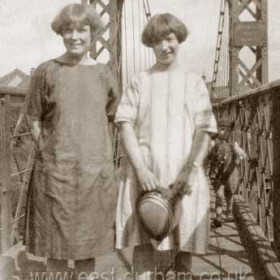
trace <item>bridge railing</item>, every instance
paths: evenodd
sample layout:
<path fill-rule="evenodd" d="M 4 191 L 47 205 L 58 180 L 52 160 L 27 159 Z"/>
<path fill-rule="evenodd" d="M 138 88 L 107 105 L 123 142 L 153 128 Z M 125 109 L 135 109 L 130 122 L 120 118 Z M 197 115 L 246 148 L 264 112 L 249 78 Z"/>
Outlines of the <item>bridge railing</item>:
<path fill-rule="evenodd" d="M 267 84 L 243 94 L 228 98 L 218 103 L 214 104 L 214 108 L 217 118 L 224 116 L 228 117 L 234 121 L 234 126 L 231 137 L 233 141 L 237 141 L 247 154 L 247 158 L 241 165 L 239 169 L 240 177 L 239 192 L 247 202 L 258 223 L 269 241 L 274 241 L 276 246 L 280 247 L 280 146 L 280 80 Z"/>
<path fill-rule="evenodd" d="M 26 193 L 34 158 L 34 149 L 25 115 L 21 111 L 21 110 L 27 90 L 22 90 L 7 88 L 7 90 L 1 88 L 0 95 L 0 173 L 1 201 L 1 249 L 3 253 L 10 248 L 13 244 L 21 239 L 20 228 L 22 229 L 24 220 Z"/>

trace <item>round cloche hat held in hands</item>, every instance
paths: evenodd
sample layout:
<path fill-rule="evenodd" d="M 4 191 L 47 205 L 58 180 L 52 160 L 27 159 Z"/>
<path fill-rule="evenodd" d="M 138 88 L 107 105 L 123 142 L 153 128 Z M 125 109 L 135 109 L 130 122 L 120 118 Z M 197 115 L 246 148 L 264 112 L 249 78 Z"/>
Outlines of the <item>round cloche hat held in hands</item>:
<path fill-rule="evenodd" d="M 173 208 L 170 200 L 167 199 L 161 192 L 157 191 L 149 191 L 151 192 L 146 192 L 138 199 L 137 206 L 137 213 L 140 224 L 145 233 L 152 238 L 158 241 L 160 241 L 170 234 L 172 230 L 173 223 L 174 217 Z"/>

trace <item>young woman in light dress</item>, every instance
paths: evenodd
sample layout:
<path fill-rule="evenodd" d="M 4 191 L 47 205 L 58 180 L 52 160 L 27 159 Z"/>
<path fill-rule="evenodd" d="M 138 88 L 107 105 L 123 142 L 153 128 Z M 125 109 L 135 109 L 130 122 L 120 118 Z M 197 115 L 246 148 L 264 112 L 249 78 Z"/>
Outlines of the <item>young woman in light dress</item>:
<path fill-rule="evenodd" d="M 119 127 L 123 145 L 128 160 L 123 167 L 119 192 L 117 212 L 117 248 L 148 243 L 152 242 L 153 246 L 135 248 L 135 265 L 139 264 L 140 259 L 145 260 L 140 273 L 140 277 L 147 277 L 148 270 L 154 269 L 153 256 L 160 261 L 160 255 L 175 262 L 175 271 L 191 272 L 191 253 L 205 254 L 208 246 L 209 228 L 209 191 L 207 181 L 202 166 L 203 161 L 208 149 L 209 134 L 217 132 L 215 119 L 206 86 L 201 78 L 193 73 L 189 73 L 184 62 L 178 60 L 179 45 L 186 40 L 188 34 L 187 29 L 183 22 L 171 14 L 160 14 L 152 17 L 147 24 L 142 34 L 142 42 L 154 51 L 156 62 L 150 69 L 141 72 L 132 78 L 121 99 L 116 115 L 115 122 Z M 160 242 L 150 239 L 144 234 L 138 221 L 135 209 L 137 199 L 142 192 L 155 190 L 158 186 L 162 188 L 168 188 L 173 184 L 173 190 L 183 187 L 185 195 L 175 206 L 176 226 L 172 233 Z M 169 267 L 163 268 L 165 274 Z"/>

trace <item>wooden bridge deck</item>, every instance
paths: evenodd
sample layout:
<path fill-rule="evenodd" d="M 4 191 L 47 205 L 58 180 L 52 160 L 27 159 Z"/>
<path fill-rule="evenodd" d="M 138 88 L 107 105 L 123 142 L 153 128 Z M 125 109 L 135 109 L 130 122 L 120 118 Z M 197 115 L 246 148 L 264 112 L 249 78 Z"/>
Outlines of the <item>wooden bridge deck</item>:
<path fill-rule="evenodd" d="M 268 279 L 254 262 L 252 257 L 246 246 L 246 241 L 242 240 L 239 228 L 235 222 L 226 223 L 220 228 L 211 230 L 209 252 L 205 255 L 195 255 L 193 258 L 193 266 L 192 270 L 193 276 L 188 276 L 184 279 L 249 279 Z M 44 272 L 46 268 L 45 260 L 26 254 L 22 245 L 18 244 L 6 254 L 1 257 L 2 274 L 0 277 L 1 280 L 40 280 L 38 279 L 47 280 Z M 103 279 L 100 277 L 101 280 L 114 279 L 112 280 L 131 279 L 131 275 L 133 252 L 134 248 L 127 248 L 127 249 L 103 256 L 96 259 L 96 266 L 95 270 L 97 275 L 102 275 Z M 70 273 L 68 277 L 48 278 L 56 280 L 74 280 L 74 276 Z M 168 280 L 175 280 L 173 275 L 169 275 Z M 212 193 L 212 213 L 214 204 L 214 197 Z M 81 280 L 86 278 L 79 278 Z"/>

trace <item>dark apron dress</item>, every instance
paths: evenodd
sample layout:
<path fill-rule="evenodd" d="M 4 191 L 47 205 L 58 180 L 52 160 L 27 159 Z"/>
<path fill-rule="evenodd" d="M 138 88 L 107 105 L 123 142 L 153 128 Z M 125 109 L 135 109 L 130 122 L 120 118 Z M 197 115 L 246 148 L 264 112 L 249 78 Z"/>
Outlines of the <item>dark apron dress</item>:
<path fill-rule="evenodd" d="M 27 251 L 38 256 L 56 259 L 87 259 L 112 251 L 114 247 L 114 230 L 115 212 L 117 197 L 117 189 L 112 156 L 112 144 L 108 130 L 108 117 L 113 115 L 117 100 L 116 85 L 107 67 L 101 64 L 88 66 L 80 65 L 73 66 L 64 64 L 56 60 L 52 60 L 40 66 L 36 72 L 31 85 L 30 95 L 27 101 L 27 114 L 41 120 L 42 128 L 42 138 L 31 179 L 28 194 L 25 240 Z"/>

